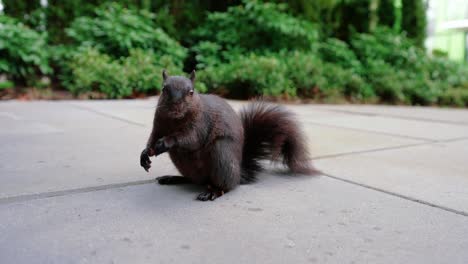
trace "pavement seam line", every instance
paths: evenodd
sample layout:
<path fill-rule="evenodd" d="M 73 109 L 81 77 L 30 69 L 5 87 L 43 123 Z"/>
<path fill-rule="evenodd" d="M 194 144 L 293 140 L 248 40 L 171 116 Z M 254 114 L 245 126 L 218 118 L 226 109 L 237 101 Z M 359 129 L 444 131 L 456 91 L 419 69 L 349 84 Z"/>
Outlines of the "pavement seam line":
<path fill-rule="evenodd" d="M 131 186 L 142 185 L 156 182 L 155 178 L 150 180 L 143 180 L 130 182 L 118 183 L 104 185 L 87 187 L 48 192 L 33 194 L 28 194 L 15 196 L 0 198 L 0 205 L 8 204 L 12 203 L 30 201 L 41 199 L 56 197 L 65 196 L 72 194 L 78 194 L 111 189 L 127 187 Z"/>
<path fill-rule="evenodd" d="M 332 109 L 325 108 L 321 109 L 324 111 L 333 112 L 343 113 L 352 115 L 371 116 L 387 117 L 390 118 L 406 120 L 414 121 L 418 121 L 434 123 L 439 123 L 455 125 L 460 126 L 468 126 L 468 122 L 460 121 L 461 122 L 434 119 L 417 117 L 407 117 L 399 115 L 388 114 L 376 113 L 362 112 L 350 110 Z"/>
<path fill-rule="evenodd" d="M 457 138 L 442 140 L 436 140 L 418 143 L 401 145 L 389 147 L 385 147 L 373 149 L 369 149 L 360 151 L 356 151 L 346 152 L 334 154 L 319 156 L 313 158 L 310 160 L 316 160 L 327 159 L 346 156 L 355 155 L 385 151 L 390 150 L 402 149 L 421 146 L 431 145 L 441 143 L 447 143 L 461 141 L 468 140 L 468 137 L 459 137 L 461 138 Z"/>
<path fill-rule="evenodd" d="M 123 118 L 113 115 L 102 112 L 94 109 L 79 105 L 73 104 L 75 103 L 70 103 L 73 107 L 84 110 L 112 119 L 124 122 L 128 124 L 129 124 L 135 125 L 141 127 L 146 127 L 144 124 L 136 122 Z"/>
<path fill-rule="evenodd" d="M 34 200 L 78 194 L 104 190 L 134 186 L 155 183 L 155 178 L 150 180 L 144 180 L 132 182 L 120 183 L 97 186 L 50 192 L 35 194 L 31 194 L 0 198 L 0 205 L 22 202 L 34 201 Z M 466 217 L 468 217 L 468 212 L 466 212 L 439 205 L 425 201 L 412 197 L 389 191 L 380 188 L 357 182 L 328 174 L 321 171 L 321 175 L 332 179 L 368 189 L 403 199 L 409 201 L 428 206 Z"/>
<path fill-rule="evenodd" d="M 155 178 L 150 180 L 145 180 L 121 183 L 112 184 L 80 188 L 33 194 L 29 194 L 0 198 L 0 205 L 18 202 L 29 201 L 40 199 L 63 196 L 70 194 L 86 193 L 89 192 L 125 187 L 129 186 L 142 185 L 156 182 Z M 463 138 L 459 138 L 440 141 L 426 142 L 408 145 L 403 145 L 399 146 L 355 152 L 344 153 L 313 158 L 312 160 L 340 157 L 341 156 L 365 154 L 371 152 L 376 152 L 389 150 L 407 148 L 438 143 L 458 141 L 468 139 L 468 137 Z M 380 191 L 380 189 L 375 187 L 369 186 L 348 180 L 326 174 L 322 172 L 323 175 L 350 183 L 359 185 L 373 190 Z M 405 196 L 397 194 L 390 194 L 404 198 Z M 382 192 L 388 193 L 386 190 L 382 190 Z M 449 211 L 453 209 L 448 208 Z M 421 203 L 425 203 L 423 200 Z M 462 213 L 464 214 L 468 215 L 467 213 Z"/>
<path fill-rule="evenodd" d="M 468 212 L 466 212 L 454 209 L 444 206 L 436 204 L 419 199 L 409 196 L 390 191 L 358 182 L 342 178 L 325 173 L 321 171 L 321 175 L 331 178 L 335 180 L 358 186 L 392 196 L 409 201 L 424 205 L 439 209 L 448 212 L 463 216 L 468 217 Z"/>
<path fill-rule="evenodd" d="M 351 130 L 355 131 L 371 133 L 376 134 L 402 138 L 430 142 L 434 141 L 434 139 L 428 138 L 416 137 L 398 134 L 396 134 L 384 132 L 372 130 L 368 130 L 357 128 L 348 127 L 336 125 L 327 124 L 311 121 L 303 121 L 303 123 L 306 123 L 319 126 L 329 127 L 343 129 Z"/>
<path fill-rule="evenodd" d="M 434 141 L 432 142 L 424 142 L 405 145 L 401 145 L 389 147 L 384 147 L 380 148 L 363 150 L 359 151 L 355 151 L 340 153 L 327 155 L 319 156 L 312 158 L 312 160 L 317 160 L 335 158 L 345 156 L 356 155 L 370 153 L 384 151 L 391 150 L 402 149 L 420 146 L 426 145 L 430 145 L 435 143 L 439 143 L 438 141 Z"/>

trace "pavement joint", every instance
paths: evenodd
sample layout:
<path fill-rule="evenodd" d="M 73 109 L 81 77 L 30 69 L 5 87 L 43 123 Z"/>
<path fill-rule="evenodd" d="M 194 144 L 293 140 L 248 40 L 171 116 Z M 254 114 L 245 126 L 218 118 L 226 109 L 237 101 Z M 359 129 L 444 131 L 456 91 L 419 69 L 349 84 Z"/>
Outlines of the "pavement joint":
<path fill-rule="evenodd" d="M 351 110 L 332 109 L 326 108 L 324 108 L 320 110 L 322 110 L 330 112 L 335 112 L 348 114 L 353 115 L 370 116 L 374 117 L 377 116 L 390 118 L 406 120 L 415 121 L 420 121 L 434 123 L 439 123 L 455 125 L 462 126 L 468 126 L 468 122 L 460 121 L 454 121 L 435 119 L 419 117 L 411 117 L 399 115 L 386 114 L 378 113 L 363 112 Z"/>
<path fill-rule="evenodd" d="M 155 183 L 155 179 L 145 180 L 111 184 L 64 190 L 40 193 L 33 194 L 29 194 L 0 198 L 0 205 L 5 204 L 28 201 L 53 197 L 64 196 L 72 194 L 84 193 L 104 190 L 138 185 L 142 185 L 151 183 Z M 316 160 L 363 154 L 391 150 L 408 148 L 441 143 L 468 140 L 468 137 L 460 137 L 462 138 L 457 138 L 445 140 L 435 140 L 428 142 L 417 143 L 413 144 L 367 150 L 343 153 L 321 156 L 313 158 L 311 160 Z M 322 175 L 351 184 L 356 185 L 402 198 L 408 200 L 438 208 L 443 210 L 448 211 L 466 216 L 468 216 L 468 213 L 445 207 L 434 204 L 407 196 L 395 193 L 360 183 L 345 179 L 325 173 L 321 172 Z"/>
<path fill-rule="evenodd" d="M 345 152 L 315 157 L 311 160 L 330 159 L 345 156 L 358 155 L 368 153 L 382 152 L 383 151 L 409 148 L 435 144 L 468 140 L 468 137 L 462 137 L 440 140 L 436 140 L 428 138 L 410 136 L 356 128 L 345 127 L 337 125 L 323 124 L 319 122 L 309 121 L 304 121 L 304 123 L 318 126 L 339 128 L 346 130 L 350 130 L 396 137 L 416 140 L 421 141 L 416 143 L 395 146 L 370 149 L 358 151 Z M 0 205 L 54 197 L 112 189 L 145 184 L 154 183 L 155 179 L 145 180 L 127 182 L 71 189 L 47 192 L 31 194 L 26 194 L 0 198 Z M 396 197 L 417 203 L 433 207 L 442 210 L 464 216 L 468 216 L 468 212 L 458 210 L 447 207 L 419 199 L 355 181 L 321 172 L 325 176 L 340 181 L 383 193 Z M 324 111 L 335 112 L 341 112 L 352 115 L 379 116 L 401 119 L 438 123 L 444 123 L 465 126 L 465 123 L 461 122 L 456 123 L 451 121 L 443 121 L 423 118 L 403 117 L 396 115 L 378 114 L 332 109 L 323 109 Z M 100 115 L 105 117 L 141 127 L 146 127 L 146 125 L 141 123 L 136 122 L 84 106 L 73 103 L 68 103 L 73 107 Z"/>
<path fill-rule="evenodd" d="M 123 118 L 113 115 L 102 112 L 94 109 L 79 105 L 72 103 L 69 104 L 73 106 L 73 107 L 91 112 L 99 115 L 123 122 L 141 127 L 146 127 L 146 125 Z"/>
<path fill-rule="evenodd" d="M 408 139 L 419 140 L 429 142 L 433 142 L 434 140 L 429 138 L 408 136 L 406 135 L 390 133 L 372 130 L 353 128 L 341 126 L 336 125 L 324 124 L 318 122 L 308 121 L 303 121 L 306 123 L 315 125 L 320 126 L 337 128 L 355 131 L 365 132 L 390 136 Z M 124 122 L 129 124 L 136 125 L 142 127 L 146 127 L 145 124 L 140 123 L 120 117 L 90 108 L 72 103 L 69 104 L 75 107 L 84 110 L 106 117 Z M 359 115 L 363 114 L 357 114 L 350 111 L 341 110 L 323 109 L 326 111 L 339 111 L 350 114 Z M 378 116 L 378 114 L 364 113 L 364 115 L 371 116 Z M 415 119 L 407 118 L 414 121 L 419 119 Z M 405 117 L 400 119 L 406 119 Z M 434 120 L 433 122 L 438 123 Z M 453 124 L 458 124 L 457 122 Z M 444 123 L 446 122 L 441 122 Z"/>
<path fill-rule="evenodd" d="M 360 151 L 356 151 L 346 152 L 334 154 L 319 156 L 312 158 L 312 160 L 317 160 L 333 158 L 345 156 L 355 155 L 385 151 L 389 150 L 402 149 L 419 146 L 426 145 L 428 145 L 436 143 L 442 143 L 439 141 L 431 141 L 427 142 L 424 142 L 411 144 L 394 146 L 390 147 L 385 147 L 373 149 L 369 149 Z"/>
<path fill-rule="evenodd" d="M 354 181 L 338 177 L 327 173 L 321 172 L 321 175 L 340 181 L 358 186 L 383 193 L 396 197 L 424 205 L 432 207 L 452 213 L 463 216 L 468 217 L 468 212 L 466 212 L 454 209 L 444 206 L 432 203 L 419 199 L 405 195 L 390 191 L 380 188 L 361 183 Z"/>
<path fill-rule="evenodd" d="M 85 193 L 104 190 L 119 188 L 147 184 L 156 182 L 155 178 L 150 180 L 144 180 L 128 182 L 119 183 L 87 187 L 72 189 L 56 191 L 40 193 L 33 194 L 29 194 L 0 198 L 0 205 L 13 203 L 20 202 L 30 201 L 40 199 L 55 197 L 64 196 L 74 194 Z"/>
<path fill-rule="evenodd" d="M 307 121 L 303 121 L 303 123 L 305 123 L 320 126 L 328 127 L 337 128 L 355 131 L 371 133 L 376 134 L 384 135 L 402 138 L 430 142 L 434 141 L 434 139 L 428 138 L 410 136 L 399 134 L 390 133 L 379 131 L 362 129 L 349 127 L 336 125 L 324 124 L 319 122 Z"/>
<path fill-rule="evenodd" d="M 468 140 L 468 137 L 459 137 L 461 138 L 457 138 L 442 140 L 435 140 L 424 142 L 411 144 L 401 145 L 389 147 L 385 147 L 373 149 L 369 149 L 360 151 L 345 152 L 336 154 L 334 154 L 319 156 L 312 158 L 312 160 L 316 160 L 332 158 L 345 156 L 356 155 L 385 151 L 389 150 L 402 149 L 427 145 L 430 145 L 442 143 L 447 143 L 461 141 Z"/>

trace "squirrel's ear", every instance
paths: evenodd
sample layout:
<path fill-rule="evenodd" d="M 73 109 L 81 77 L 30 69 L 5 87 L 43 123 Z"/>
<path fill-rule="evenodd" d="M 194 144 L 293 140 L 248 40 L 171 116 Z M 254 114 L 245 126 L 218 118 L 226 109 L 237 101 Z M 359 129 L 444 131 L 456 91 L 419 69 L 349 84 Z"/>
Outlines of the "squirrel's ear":
<path fill-rule="evenodd" d="M 168 76 L 166 70 L 167 69 L 163 69 L 162 75 L 164 80 L 166 80 Z"/>
<path fill-rule="evenodd" d="M 190 79 L 192 82 L 193 84 L 195 82 L 196 76 L 196 72 L 197 71 L 193 70 L 190 75 Z"/>

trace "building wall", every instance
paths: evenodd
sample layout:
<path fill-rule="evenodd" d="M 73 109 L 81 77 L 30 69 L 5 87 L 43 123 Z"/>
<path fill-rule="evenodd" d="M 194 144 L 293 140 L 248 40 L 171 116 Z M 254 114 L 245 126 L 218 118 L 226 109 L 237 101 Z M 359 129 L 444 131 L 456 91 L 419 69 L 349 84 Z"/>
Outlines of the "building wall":
<path fill-rule="evenodd" d="M 468 0 L 428 0 L 428 38 L 426 42 L 426 46 L 430 50 L 438 49 L 447 52 L 450 58 L 457 61 L 467 61 L 467 32 L 459 30 L 448 30 L 443 28 L 443 24 L 446 22 L 456 20 L 468 19 Z"/>

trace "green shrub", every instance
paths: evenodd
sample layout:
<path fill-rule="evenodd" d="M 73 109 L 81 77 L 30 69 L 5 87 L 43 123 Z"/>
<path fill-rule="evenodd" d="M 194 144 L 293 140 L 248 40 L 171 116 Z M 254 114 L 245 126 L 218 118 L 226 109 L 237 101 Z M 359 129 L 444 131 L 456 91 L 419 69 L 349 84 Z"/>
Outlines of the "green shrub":
<path fill-rule="evenodd" d="M 369 64 L 367 70 L 367 80 L 370 85 L 382 102 L 401 104 L 428 105 L 436 103 L 438 97 L 444 90 L 440 83 L 429 80 L 425 74 L 418 74 L 393 67 L 387 63 L 380 61 L 376 61 Z"/>
<path fill-rule="evenodd" d="M 440 57 L 427 58 L 426 68 L 428 72 L 430 79 L 434 81 L 438 82 L 444 85 L 448 88 L 449 87 L 468 88 L 468 65 L 459 63 Z"/>
<path fill-rule="evenodd" d="M 0 91 L 3 90 L 10 89 L 14 87 L 14 83 L 10 81 L 0 81 Z"/>
<path fill-rule="evenodd" d="M 180 71 L 173 61 L 171 57 L 165 56 L 159 57 L 151 51 L 145 51 L 140 49 L 130 50 L 129 56 L 118 59 L 114 59 L 107 55 L 101 53 L 97 50 L 93 48 L 83 48 L 73 54 L 71 59 L 67 66 L 69 73 L 67 81 L 64 83 L 67 89 L 77 94 L 93 91 L 98 91 L 103 93 L 110 98 L 120 98 L 130 96 L 135 92 L 146 93 L 156 92 L 160 89 L 162 82 L 162 70 L 166 69 L 172 74 L 179 74 Z"/>
<path fill-rule="evenodd" d="M 46 47 L 46 35 L 37 32 L 29 28 L 20 22 L 6 16 L 0 14 L 0 73 L 5 73 L 16 82 L 22 84 L 33 84 L 37 79 L 40 74 L 47 74 L 51 72 L 48 62 L 48 55 Z"/>
<path fill-rule="evenodd" d="M 130 95 L 132 90 L 125 75 L 124 68 L 116 61 L 112 60 L 110 56 L 100 53 L 95 49 L 89 48 L 75 54 L 74 54 L 69 66 L 71 70 L 72 81 L 68 84 L 67 88 L 74 93 L 78 94 L 90 91 L 99 91 L 104 93 L 111 98 L 121 98 Z"/>
<path fill-rule="evenodd" d="M 247 97 L 257 95 L 277 96 L 282 95 L 308 97 L 318 99 L 325 99 L 329 97 L 336 97 L 347 98 L 351 100 L 366 100 L 373 97 L 374 93 L 361 77 L 352 71 L 330 63 L 324 63 L 315 53 L 294 51 L 296 52 L 284 52 L 280 54 L 259 55 L 251 54 L 247 56 L 232 57 L 231 62 L 208 67 L 201 71 L 200 76 L 201 81 L 207 85 L 209 90 L 217 93 L 226 94 L 236 97 Z"/>
<path fill-rule="evenodd" d="M 293 52 L 283 54 L 283 60 L 287 69 L 287 76 L 293 83 L 294 87 L 296 87 L 299 95 L 320 99 L 328 97 L 345 97 L 351 100 L 366 100 L 373 97 L 374 93 L 361 77 L 351 69 L 344 68 L 337 64 L 323 62 L 318 56 L 313 53 Z"/>
<path fill-rule="evenodd" d="M 405 98 L 401 84 L 401 82 L 404 77 L 401 72 L 396 70 L 388 64 L 383 61 L 375 61 L 370 63 L 366 69 L 366 76 L 369 83 L 378 97 L 379 97 L 381 101 L 392 103 L 401 103 L 405 101 Z"/>
<path fill-rule="evenodd" d="M 161 56 L 166 55 L 171 56 L 176 64 L 181 66 L 186 55 L 186 49 L 168 35 L 154 23 L 154 14 L 148 12 L 144 10 L 136 11 L 126 8 L 114 3 L 103 5 L 95 11 L 95 17 L 81 17 L 76 19 L 66 31 L 68 36 L 74 40 L 75 44 L 95 47 L 101 52 L 116 58 L 129 55 L 131 50 L 137 48 L 154 51 L 156 55 Z"/>
<path fill-rule="evenodd" d="M 439 96 L 438 101 L 439 104 L 442 105 L 449 106 L 468 107 L 468 89 L 449 89 Z"/>
<path fill-rule="evenodd" d="M 348 69 L 356 73 L 362 73 L 362 64 L 358 59 L 355 53 L 350 48 L 347 43 L 337 39 L 330 38 L 320 44 L 319 49 L 319 53 L 322 59 L 327 62 L 331 63 L 336 64 L 346 69 Z"/>
<path fill-rule="evenodd" d="M 163 69 L 167 69 L 170 74 L 180 74 L 180 71 L 173 61 L 172 57 L 166 56 L 157 57 L 152 51 L 144 51 L 140 49 L 130 50 L 130 56 L 123 59 L 121 63 L 129 84 L 135 91 L 144 93 L 153 92 L 161 89 L 161 85 L 163 81 L 162 74 Z"/>
<path fill-rule="evenodd" d="M 195 58 L 197 62 L 197 68 L 202 69 L 209 66 L 213 66 L 217 65 L 221 62 L 220 58 L 222 46 L 214 42 L 206 41 L 202 41 L 192 48 L 192 49 L 196 55 Z"/>
<path fill-rule="evenodd" d="M 209 13 L 204 24 L 197 29 L 194 34 L 198 43 L 192 47 L 201 63 L 198 67 L 205 67 L 208 63 L 212 64 L 218 62 L 228 61 L 237 54 L 255 53 L 261 55 L 268 53 L 294 49 L 305 50 L 313 50 L 314 44 L 318 37 L 317 31 L 314 25 L 309 22 L 294 17 L 286 12 L 285 5 L 273 3 L 264 3 L 257 1 L 244 1 L 242 5 L 231 7 L 225 12 L 217 12 Z"/>
<path fill-rule="evenodd" d="M 335 64 L 325 63 L 323 71 L 324 75 L 329 85 L 326 88 L 338 91 L 343 96 L 352 101 L 366 101 L 373 98 L 375 95 L 374 91 L 371 88 L 362 77 L 351 70 L 343 68 Z"/>
<path fill-rule="evenodd" d="M 207 85 L 207 90 L 222 94 L 228 94 L 231 96 L 244 98 L 257 95 L 261 95 L 276 96 L 284 94 L 295 95 L 295 90 L 291 83 L 287 78 L 285 74 L 286 68 L 278 58 L 274 57 L 262 56 L 251 54 L 250 55 L 233 57 L 230 62 L 205 68 L 200 74 L 200 81 Z"/>
<path fill-rule="evenodd" d="M 323 73 L 323 64 L 324 64 L 318 56 L 312 53 L 305 53 L 296 51 L 293 52 L 282 54 L 282 60 L 285 65 L 287 78 L 292 81 L 293 85 L 297 90 L 297 94 L 305 97 L 314 98 L 319 96 L 324 87 L 328 86 L 328 80 Z"/>
<path fill-rule="evenodd" d="M 414 72 L 420 72 L 424 67 L 424 58 L 427 56 L 423 50 L 415 46 L 413 41 L 412 41 L 402 34 L 397 34 L 385 27 L 379 27 L 371 34 L 363 33 L 354 35 L 351 41 L 352 48 L 361 62 L 366 66 L 366 65 L 375 61 L 383 61 L 388 64 L 399 69 L 407 69 Z"/>

